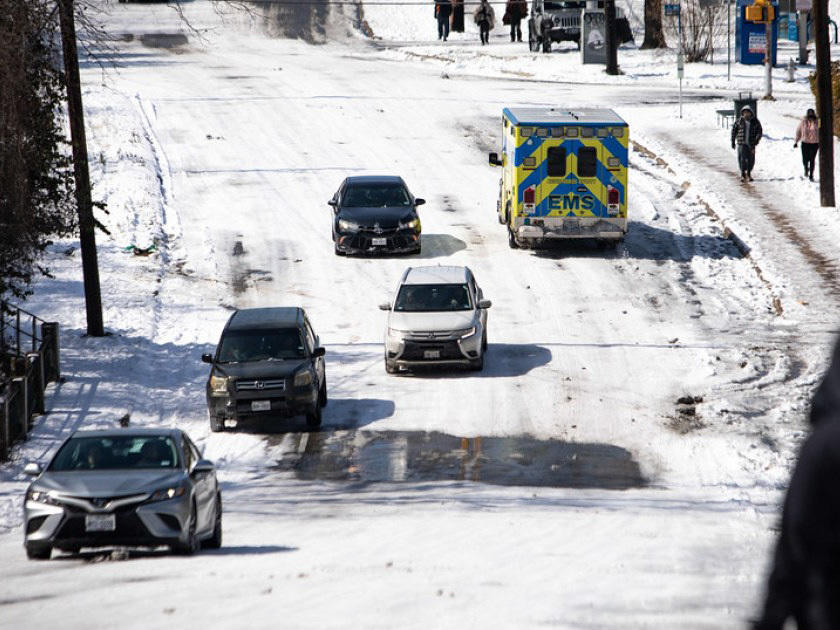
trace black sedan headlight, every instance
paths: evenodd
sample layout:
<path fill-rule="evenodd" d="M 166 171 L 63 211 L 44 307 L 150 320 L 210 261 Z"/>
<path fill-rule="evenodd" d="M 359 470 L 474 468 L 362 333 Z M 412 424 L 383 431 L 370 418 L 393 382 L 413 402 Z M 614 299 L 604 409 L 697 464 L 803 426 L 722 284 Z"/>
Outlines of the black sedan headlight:
<path fill-rule="evenodd" d="M 343 219 L 338 220 L 338 230 L 341 232 L 348 232 L 353 233 L 358 232 L 360 228 L 360 224 L 355 222 Z"/>

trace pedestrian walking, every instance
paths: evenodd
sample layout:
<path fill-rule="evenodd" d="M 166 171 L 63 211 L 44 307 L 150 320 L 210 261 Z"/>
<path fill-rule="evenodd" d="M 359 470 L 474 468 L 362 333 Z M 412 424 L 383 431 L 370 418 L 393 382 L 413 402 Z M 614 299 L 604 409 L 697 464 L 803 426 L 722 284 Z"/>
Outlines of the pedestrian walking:
<path fill-rule="evenodd" d="M 840 342 L 835 347 L 830 366 L 813 398 L 810 413 L 811 432 L 801 447 L 784 502 L 781 525 L 766 593 L 764 608 L 754 626 L 755 630 L 782 630 L 789 619 L 794 619 L 799 630 L 835 630 L 840 627 L 840 500 L 840 416 Z"/>
<path fill-rule="evenodd" d="M 451 32 L 463 33 L 465 29 L 464 0 L 452 0 Z"/>
<path fill-rule="evenodd" d="M 511 42 L 522 41 L 521 25 L 521 20 L 528 16 L 528 11 L 527 0 L 508 0 L 506 6 L 502 22 L 510 25 L 510 32 Z"/>
<path fill-rule="evenodd" d="M 795 137 L 794 148 L 801 142 L 801 150 L 805 176 L 814 181 L 813 175 L 816 157 L 819 149 L 819 140 L 818 133 L 819 127 L 816 114 L 814 109 L 808 109 L 805 117 L 800 122 L 797 127 Z"/>
<path fill-rule="evenodd" d="M 755 163 L 755 149 L 763 134 L 761 124 L 749 106 L 744 106 L 741 110 L 739 119 L 733 124 L 731 132 L 731 147 L 737 150 L 738 163 L 741 174 L 741 181 L 753 181 L 751 173 Z"/>
<path fill-rule="evenodd" d="M 449 35 L 450 25 L 450 18 L 452 11 L 452 5 L 450 0 L 435 0 L 434 5 L 434 12 L 437 22 L 439 40 L 447 41 Z"/>
<path fill-rule="evenodd" d="M 481 41 L 482 45 L 489 44 L 489 31 L 493 29 L 495 17 L 493 8 L 490 4 L 488 0 L 482 0 L 474 13 L 474 21 L 479 26 Z"/>

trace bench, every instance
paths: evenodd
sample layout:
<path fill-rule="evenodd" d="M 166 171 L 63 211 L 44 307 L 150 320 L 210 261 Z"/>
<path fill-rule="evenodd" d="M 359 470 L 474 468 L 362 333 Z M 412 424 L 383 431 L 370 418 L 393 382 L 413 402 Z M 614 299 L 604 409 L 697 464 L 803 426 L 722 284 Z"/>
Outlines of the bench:
<path fill-rule="evenodd" d="M 717 118 L 717 122 L 718 126 L 722 127 L 727 128 L 734 122 L 735 118 L 735 109 L 716 109 Z"/>

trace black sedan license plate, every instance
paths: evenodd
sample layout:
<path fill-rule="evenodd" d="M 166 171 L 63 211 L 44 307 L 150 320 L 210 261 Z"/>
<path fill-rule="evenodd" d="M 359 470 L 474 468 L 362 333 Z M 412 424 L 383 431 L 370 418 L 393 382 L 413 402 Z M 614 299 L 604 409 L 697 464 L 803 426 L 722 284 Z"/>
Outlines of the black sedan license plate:
<path fill-rule="evenodd" d="M 85 515 L 85 528 L 87 532 L 94 532 L 113 531 L 116 529 L 115 514 L 108 514 L 104 515 Z"/>
<path fill-rule="evenodd" d="M 375 246 L 386 246 L 387 244 L 387 238 L 372 238 L 372 245 Z"/>

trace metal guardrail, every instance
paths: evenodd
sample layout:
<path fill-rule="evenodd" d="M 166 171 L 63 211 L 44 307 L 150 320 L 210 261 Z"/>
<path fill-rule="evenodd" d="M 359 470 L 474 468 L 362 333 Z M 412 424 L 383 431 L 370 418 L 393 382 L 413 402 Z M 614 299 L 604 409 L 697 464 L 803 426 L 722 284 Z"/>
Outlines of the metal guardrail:
<path fill-rule="evenodd" d="M 0 462 L 8 457 L 9 450 L 15 442 L 25 439 L 31 427 L 33 416 L 44 412 L 44 391 L 48 383 L 59 381 L 60 376 L 60 358 L 59 327 L 57 323 L 44 321 L 28 312 L 0 300 Z"/>

